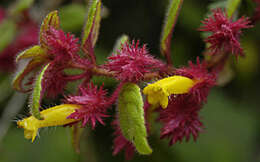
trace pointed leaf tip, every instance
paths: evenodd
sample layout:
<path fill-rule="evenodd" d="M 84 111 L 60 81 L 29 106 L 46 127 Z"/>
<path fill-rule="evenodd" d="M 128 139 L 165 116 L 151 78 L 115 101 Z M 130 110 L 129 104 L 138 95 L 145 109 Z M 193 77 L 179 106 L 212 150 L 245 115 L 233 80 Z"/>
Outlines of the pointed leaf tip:
<path fill-rule="evenodd" d="M 96 62 L 94 53 L 94 49 L 96 42 L 98 38 L 99 31 L 101 19 L 101 12 L 102 4 L 100 0 L 93 0 L 90 4 L 89 6 L 87 20 L 84 29 L 83 28 L 82 45 L 83 51 L 90 57 L 93 63 L 95 63 Z"/>
<path fill-rule="evenodd" d="M 30 48 L 25 50 L 19 54 L 18 54 L 16 58 L 16 62 L 17 62 L 22 59 L 32 58 L 36 58 L 41 59 L 41 57 L 43 57 L 47 54 L 45 50 L 40 46 L 38 45 L 36 45 Z"/>
<path fill-rule="evenodd" d="M 170 0 L 170 1 L 167 13 L 166 14 L 165 20 L 162 32 L 160 46 L 161 54 L 166 57 L 168 65 L 169 64 L 171 64 L 170 49 L 171 41 L 173 30 L 177 21 L 178 16 L 183 2 L 183 0 Z"/>
<path fill-rule="evenodd" d="M 56 28 L 54 29 L 59 29 L 60 27 L 60 22 L 58 14 L 58 11 L 56 10 L 51 12 L 50 12 L 45 18 L 42 23 L 41 25 L 40 32 L 40 44 L 44 46 L 46 41 L 44 37 L 44 33 L 46 33 L 50 28 L 51 27 Z"/>

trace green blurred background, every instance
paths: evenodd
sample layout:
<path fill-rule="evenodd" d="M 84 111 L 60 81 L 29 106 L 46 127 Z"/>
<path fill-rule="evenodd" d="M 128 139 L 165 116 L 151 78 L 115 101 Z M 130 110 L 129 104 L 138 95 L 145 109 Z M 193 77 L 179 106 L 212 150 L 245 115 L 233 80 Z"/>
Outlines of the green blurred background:
<path fill-rule="evenodd" d="M 203 108 L 201 114 L 205 129 L 196 142 L 191 141 L 169 147 L 167 140 L 159 140 L 160 125 L 155 125 L 155 133 L 148 139 L 154 151 L 151 156 L 143 156 L 136 154 L 132 161 L 161 162 L 243 162 L 260 162 L 260 112 L 259 108 L 260 100 L 259 94 L 260 90 L 259 62 L 260 46 L 260 22 L 253 28 L 245 31 L 241 40 L 247 57 L 237 60 L 233 58 L 224 78 L 233 78 L 230 82 L 220 87 L 213 88 L 208 99 L 208 103 Z M 0 162 L 78 162 L 110 162 L 125 161 L 122 153 L 117 156 L 112 156 L 113 131 L 110 125 L 111 120 L 106 120 L 106 126 L 99 126 L 94 130 L 85 128 L 81 141 L 81 155 L 76 154 L 71 145 L 71 133 L 69 128 L 58 127 L 42 129 L 39 138 L 33 143 L 23 138 L 23 130 L 16 127 L 15 121 L 29 114 L 25 102 L 26 96 L 13 92 L 10 86 L 11 74 L 0 72 L 0 103 L 1 123 L 0 131 L 2 135 L 10 123 L 10 127 L 4 136 L 0 136 Z M 99 63 L 104 62 L 106 57 L 111 54 L 116 39 L 123 34 L 129 35 L 131 39 L 140 40 L 141 43 L 146 43 L 151 53 L 159 58 L 159 40 L 168 0 L 103 0 L 105 17 L 102 19 L 99 39 L 96 47 L 96 51 Z M 202 57 L 202 53 L 205 47 L 201 34 L 197 29 L 208 11 L 208 6 L 216 1 L 202 0 L 185 0 L 173 35 L 172 46 L 172 59 L 176 67 L 186 65 L 188 60 L 194 60 L 198 56 Z M 57 8 L 60 12 L 62 26 L 65 31 L 69 31 L 80 36 L 86 14 L 86 1 L 80 0 L 60 0 L 56 1 L 48 0 L 42 1 L 38 0 L 29 11 L 35 19 L 40 22 L 43 16 L 50 11 Z M 97 77 L 94 81 L 98 84 L 104 81 L 107 88 L 113 89 L 115 81 Z M 248 5 L 250 0 L 244 0 L 241 6 L 240 14 L 251 14 Z M 20 112 L 13 119 L 3 116 L 7 110 L 15 110 Z M 6 9 L 13 1 L 9 0 L 1 0 L 0 5 Z M 52 105 L 54 101 L 45 100 L 46 107 Z"/>

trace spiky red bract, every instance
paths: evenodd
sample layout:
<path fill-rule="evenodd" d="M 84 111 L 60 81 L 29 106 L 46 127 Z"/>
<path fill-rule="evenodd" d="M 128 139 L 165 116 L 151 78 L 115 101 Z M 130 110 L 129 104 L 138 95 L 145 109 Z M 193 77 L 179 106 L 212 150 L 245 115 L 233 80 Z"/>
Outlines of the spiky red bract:
<path fill-rule="evenodd" d="M 73 34 L 65 33 L 61 30 L 58 30 L 52 27 L 50 27 L 50 30 L 43 34 L 45 38 L 47 47 L 48 47 L 48 52 L 51 60 L 53 60 L 57 63 L 62 64 L 66 63 L 70 60 L 73 59 L 78 58 L 77 51 L 78 53 L 79 49 L 78 38 L 75 38 Z"/>
<path fill-rule="evenodd" d="M 151 56 L 147 50 L 145 45 L 144 44 L 142 48 L 138 47 L 139 45 L 139 41 L 136 42 L 132 41 L 132 44 L 126 43 L 122 44 L 121 49 L 117 51 L 117 53 L 112 55 L 111 57 L 108 57 L 108 61 L 109 60 L 105 66 L 105 68 L 116 73 L 117 79 L 122 81 L 133 82 L 137 82 L 143 79 L 145 73 L 152 72 L 157 69 L 157 70 L 165 66 L 164 65 L 161 61 L 160 61 Z"/>
<path fill-rule="evenodd" d="M 203 125 L 200 121 L 199 112 L 202 107 L 203 103 L 207 102 L 207 97 L 211 88 L 215 85 L 216 75 L 213 73 L 209 73 L 206 66 L 205 62 L 200 63 L 198 57 L 196 65 L 189 61 L 189 66 L 181 68 L 176 70 L 175 74 L 187 77 L 193 80 L 195 83 L 194 85 L 187 94 L 177 95 L 171 95 L 169 103 L 167 109 L 160 109 L 160 115 L 159 120 L 163 123 L 163 127 L 161 130 L 161 138 L 170 138 L 170 145 L 174 144 L 179 141 L 179 142 L 183 142 L 182 141 L 185 137 L 187 142 L 192 134 L 194 140 L 196 140 L 200 131 L 202 131 Z"/>
<path fill-rule="evenodd" d="M 201 104 L 196 103 L 192 98 L 192 95 L 181 95 L 171 100 L 167 108 L 165 109 L 160 109 L 160 115 L 159 120 L 163 123 L 163 127 L 161 129 L 161 138 L 170 138 L 170 140 L 169 144 L 172 145 L 179 141 L 180 143 L 185 137 L 187 142 L 189 140 L 191 135 L 192 135 L 194 140 L 196 140 L 200 132 L 202 131 L 203 125 L 200 121 L 199 115 L 198 114 L 201 107 Z"/>
<path fill-rule="evenodd" d="M 124 137 L 119 126 L 118 120 L 117 119 L 112 122 L 112 125 L 115 130 L 113 134 L 115 137 L 113 141 L 113 155 L 117 155 L 120 151 L 125 150 L 125 159 L 127 160 L 131 160 L 134 155 L 135 149 L 134 145 Z"/>
<path fill-rule="evenodd" d="M 15 38 L 4 50 L 0 52 L 0 70 L 5 72 L 9 72 L 15 70 L 15 58 L 16 54 L 29 47 L 38 43 L 38 25 L 34 22 L 32 20 L 28 20 L 27 22 L 22 24 L 18 26 L 17 30 L 19 31 Z"/>
<path fill-rule="evenodd" d="M 106 96 L 107 92 L 103 88 L 103 87 L 98 88 L 98 87 L 92 84 L 89 84 L 87 88 L 80 87 L 80 94 L 76 96 L 71 96 L 67 97 L 66 102 L 72 104 L 76 104 L 81 105 L 81 108 L 76 110 L 77 111 L 68 116 L 68 118 L 79 119 L 81 119 L 82 123 L 82 127 L 84 127 L 87 123 L 91 124 L 92 128 L 95 128 L 97 122 L 101 123 L 103 125 L 105 124 L 102 118 L 107 117 L 109 116 L 107 114 L 106 116 L 106 111 L 109 105 L 107 104 L 108 100 Z"/>
<path fill-rule="evenodd" d="M 197 103 L 206 102 L 209 91 L 215 84 L 216 80 L 216 74 L 208 71 L 206 62 L 204 62 L 200 63 L 199 58 L 197 58 L 197 62 L 198 63 L 194 64 L 190 61 L 189 60 L 189 65 L 190 66 L 177 69 L 176 70 L 175 74 L 177 75 L 181 75 L 189 78 L 195 81 L 195 85 L 190 89 L 189 94 L 192 94 L 195 101 L 199 102 Z"/>
<path fill-rule="evenodd" d="M 213 10 L 213 14 L 211 17 L 207 18 L 203 21 L 202 22 L 203 26 L 202 26 L 198 29 L 201 31 L 211 32 L 211 35 L 205 39 L 205 42 L 210 44 L 209 50 L 211 55 L 222 53 L 220 52 L 225 52 L 225 53 L 229 52 L 237 56 L 243 56 L 243 50 L 240 44 L 239 40 L 242 33 L 241 29 L 249 28 L 251 27 L 249 18 L 243 17 L 242 17 L 236 21 L 233 21 L 232 18 L 228 18 L 226 12 L 221 10 L 222 9 L 215 9 L 217 10 Z"/>
<path fill-rule="evenodd" d="M 54 62 L 50 64 L 50 65 L 46 71 L 44 75 L 44 83 L 43 81 L 44 92 L 45 92 L 47 97 L 51 98 L 55 98 L 56 96 L 60 94 L 64 94 L 64 89 L 66 86 L 68 82 L 65 78 L 66 78 L 66 76 L 63 70 L 63 67 L 61 67 L 57 66 Z"/>

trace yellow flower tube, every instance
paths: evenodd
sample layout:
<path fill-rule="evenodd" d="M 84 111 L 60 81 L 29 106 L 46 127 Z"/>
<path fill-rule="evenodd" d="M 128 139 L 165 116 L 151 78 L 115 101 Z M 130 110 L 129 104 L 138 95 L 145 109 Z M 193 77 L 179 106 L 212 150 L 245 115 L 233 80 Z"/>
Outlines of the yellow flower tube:
<path fill-rule="evenodd" d="M 32 116 L 26 118 L 17 122 L 18 127 L 23 128 L 24 128 L 24 137 L 27 139 L 32 139 L 32 143 L 34 141 L 36 136 L 37 136 L 38 129 L 43 127 L 58 126 L 69 124 L 74 122 L 78 120 L 72 119 L 67 119 L 68 116 L 74 112 L 75 112 L 75 110 L 80 108 L 80 105 L 70 104 L 62 104 L 64 105 L 59 105 L 42 111 L 40 112 L 44 120 L 39 120 Z"/>
<path fill-rule="evenodd" d="M 189 92 L 190 88 L 192 88 L 193 87 L 195 83 L 192 79 L 182 76 L 176 76 L 178 75 L 162 79 L 154 83 L 150 84 L 146 87 L 144 88 L 143 93 L 148 96 L 147 97 L 149 104 L 156 106 L 160 106 L 159 105 L 163 108 L 166 108 L 168 105 L 168 97 L 173 94 L 184 94 Z"/>

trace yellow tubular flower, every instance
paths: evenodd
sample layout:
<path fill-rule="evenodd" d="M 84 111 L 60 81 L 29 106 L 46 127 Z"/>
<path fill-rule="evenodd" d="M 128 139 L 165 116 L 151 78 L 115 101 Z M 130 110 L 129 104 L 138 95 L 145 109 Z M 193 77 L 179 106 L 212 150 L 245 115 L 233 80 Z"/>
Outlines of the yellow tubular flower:
<path fill-rule="evenodd" d="M 75 110 L 80 108 L 80 106 L 79 105 L 71 104 L 62 104 L 64 105 L 59 105 L 42 111 L 40 112 L 44 120 L 39 120 L 32 116 L 29 117 L 24 119 L 17 122 L 18 127 L 23 128 L 24 128 L 24 137 L 27 139 L 32 139 L 32 143 L 37 135 L 37 133 L 39 128 L 53 126 L 59 126 L 69 124 L 74 122 L 78 120 L 72 119 L 67 119 L 67 118 L 71 113 L 75 112 Z"/>
<path fill-rule="evenodd" d="M 195 83 L 192 79 L 182 76 L 176 76 L 178 75 L 162 79 L 152 84 L 150 84 L 146 87 L 144 88 L 143 93 L 147 96 L 149 104 L 156 106 L 160 106 L 159 105 L 163 108 L 166 108 L 168 105 L 168 97 L 173 94 L 184 94 L 189 92 L 190 88 L 192 88 Z"/>

